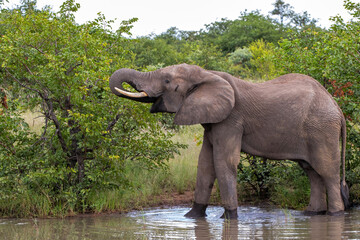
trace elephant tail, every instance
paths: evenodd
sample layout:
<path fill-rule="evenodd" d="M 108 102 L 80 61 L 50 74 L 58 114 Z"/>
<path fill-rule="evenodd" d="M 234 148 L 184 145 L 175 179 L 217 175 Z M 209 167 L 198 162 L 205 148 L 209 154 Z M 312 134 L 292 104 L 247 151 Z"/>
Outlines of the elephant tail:
<path fill-rule="evenodd" d="M 346 122 L 345 118 L 342 118 L 341 124 L 341 128 L 342 148 L 341 152 L 342 168 L 342 179 L 340 185 L 341 194 L 343 201 L 345 209 L 349 209 L 350 208 L 349 193 L 349 188 L 345 180 L 345 161 L 346 141 Z"/>

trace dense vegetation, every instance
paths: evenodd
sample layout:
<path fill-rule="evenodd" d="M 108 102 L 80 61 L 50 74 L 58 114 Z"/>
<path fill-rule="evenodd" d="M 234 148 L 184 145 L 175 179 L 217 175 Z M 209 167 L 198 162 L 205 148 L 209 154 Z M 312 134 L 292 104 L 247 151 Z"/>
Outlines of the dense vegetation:
<path fill-rule="evenodd" d="M 121 67 L 135 68 L 132 52 L 125 48 L 127 40 L 121 35 L 128 32 L 131 21 L 125 22 L 114 32 L 110 32 L 109 24 L 102 15 L 93 21 L 83 25 L 77 25 L 74 21 L 73 13 L 80 6 L 72 1 L 67 1 L 62 6 L 60 12 L 54 13 L 48 10 L 36 10 L 29 2 L 22 8 L 11 10 L 3 10 L 1 14 L 1 30 L 2 34 L 0 55 L 1 62 L 2 86 L 8 95 L 8 109 L 4 109 L 0 119 L 1 170 L 0 179 L 0 205 L 7 205 L 7 209 L 2 209 L 1 214 L 22 214 L 17 211 L 39 215 L 69 211 L 84 211 L 91 208 L 88 204 L 87 198 L 96 190 L 127 188 L 130 184 L 124 175 L 125 165 L 129 162 L 136 162 L 139 167 L 151 169 L 165 166 L 165 162 L 182 146 L 171 141 L 172 131 L 164 131 L 162 125 L 158 124 L 160 116 L 148 114 L 147 107 L 122 100 L 109 93 L 108 80 L 112 72 Z M 33 134 L 19 115 L 26 109 L 37 111 L 44 120 L 44 125 L 40 134 Z"/>
<path fill-rule="evenodd" d="M 168 172 L 168 160 L 185 147 L 170 138 L 180 130 L 171 125 L 171 116 L 158 114 L 152 115 L 148 113 L 148 106 L 121 99 L 110 93 L 108 79 L 112 72 L 119 68 L 126 67 L 146 71 L 184 62 L 201 66 L 206 69 L 225 71 L 242 78 L 265 81 L 285 73 L 296 72 L 307 74 L 321 82 L 335 98 L 346 116 L 348 133 L 346 158 L 347 180 L 356 203 L 360 194 L 360 131 L 359 127 L 360 113 L 359 53 L 360 5 L 344 0 L 344 7 L 353 15 L 353 20 L 347 23 L 340 17 L 334 17 L 331 29 L 320 28 L 307 12 L 296 13 L 288 3 L 278 0 L 274 4 L 274 10 L 266 16 L 257 11 L 241 12 L 239 18 L 234 20 L 225 19 L 207 25 L 200 31 L 182 31 L 174 27 L 159 35 L 142 36 L 135 39 L 127 37 L 131 32 L 132 25 L 137 19 L 124 20 L 117 29 L 112 29 L 113 23 L 100 14 L 97 19 L 80 25 L 75 22 L 74 13 L 81 7 L 73 0 L 66 0 L 56 14 L 50 8 L 36 9 L 36 1 L 23 0 L 21 5 L 14 9 L 0 9 L 0 89 L 0 100 L 6 95 L 8 106 L 0 105 L 0 215 L 15 216 L 33 215 L 37 216 L 67 214 L 73 212 L 122 209 L 119 204 L 127 195 L 127 189 L 134 193 L 140 189 L 139 180 L 134 178 L 131 173 L 145 176 Z M 249 195 L 271 200 L 283 206 L 302 208 L 308 201 L 309 185 L 301 169 L 293 162 L 280 162 L 244 155 L 239 166 L 240 198 Z M 39 131 L 35 132 L 24 119 L 24 112 L 30 110 L 36 113 L 44 120 Z M 118 203 L 105 207 L 98 200 L 115 193 Z M 167 185 L 165 176 L 159 184 Z M 193 187 L 193 183 L 184 185 Z"/>

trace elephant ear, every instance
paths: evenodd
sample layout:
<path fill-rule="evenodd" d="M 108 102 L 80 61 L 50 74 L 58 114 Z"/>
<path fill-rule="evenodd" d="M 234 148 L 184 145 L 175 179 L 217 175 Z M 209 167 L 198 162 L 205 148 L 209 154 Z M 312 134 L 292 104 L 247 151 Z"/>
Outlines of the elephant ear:
<path fill-rule="evenodd" d="M 201 83 L 196 84 L 185 98 L 182 105 L 175 115 L 174 123 L 180 125 L 186 125 L 212 123 L 217 123 L 227 118 L 234 106 L 235 102 L 234 91 L 231 85 L 221 77 L 211 73 L 207 72 L 206 76 Z"/>

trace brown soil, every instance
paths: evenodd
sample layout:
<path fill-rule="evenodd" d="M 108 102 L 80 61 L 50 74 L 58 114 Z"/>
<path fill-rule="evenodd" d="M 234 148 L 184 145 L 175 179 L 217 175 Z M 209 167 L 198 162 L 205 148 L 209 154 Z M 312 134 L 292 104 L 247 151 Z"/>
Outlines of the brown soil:
<path fill-rule="evenodd" d="M 176 193 L 178 192 L 170 193 L 165 193 L 159 196 L 154 196 L 152 200 L 150 201 L 149 206 L 150 207 L 162 207 L 173 206 L 184 205 L 191 206 L 192 203 L 194 198 L 194 191 L 190 190 L 189 190 L 182 193 Z"/>
<path fill-rule="evenodd" d="M 161 195 L 158 195 L 151 198 L 148 203 L 145 207 L 156 207 L 165 208 L 171 206 L 191 206 L 194 200 L 194 190 L 188 190 L 183 193 L 173 192 L 166 192 Z M 248 196 L 248 198 L 244 198 L 241 202 L 239 198 L 239 206 L 241 205 L 248 206 L 246 205 L 261 206 L 269 206 L 274 205 L 267 199 L 262 200 L 254 196 Z M 221 205 L 221 199 L 219 194 L 214 187 L 212 192 L 211 197 L 209 201 L 209 205 Z M 133 210 L 138 210 L 137 208 Z"/>
<path fill-rule="evenodd" d="M 191 207 L 191 206 L 193 202 L 194 195 L 194 191 L 190 190 L 189 190 L 182 193 L 165 193 L 161 195 L 157 196 L 155 196 L 151 199 L 149 199 L 148 203 L 144 206 L 142 207 L 138 206 L 134 206 L 134 208 L 121 211 L 106 211 L 98 213 L 89 212 L 81 214 L 68 215 L 67 217 L 92 217 L 96 216 L 109 214 L 114 213 L 125 213 L 129 211 L 136 210 L 142 210 L 145 208 L 155 207 L 164 208 L 171 206 L 186 206 Z"/>

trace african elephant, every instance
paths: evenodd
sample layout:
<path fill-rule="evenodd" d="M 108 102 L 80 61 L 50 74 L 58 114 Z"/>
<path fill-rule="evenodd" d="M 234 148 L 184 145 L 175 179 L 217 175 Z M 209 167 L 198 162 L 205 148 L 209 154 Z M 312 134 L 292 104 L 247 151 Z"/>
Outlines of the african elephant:
<path fill-rule="evenodd" d="M 218 182 L 223 206 L 225 210 L 223 217 L 230 218 L 237 218 L 237 168 L 241 152 L 276 160 L 288 159 L 298 162 L 309 177 L 311 188 L 310 202 L 306 210 L 311 213 L 323 213 L 327 211 L 332 214 L 343 211 L 348 206 L 348 190 L 345 180 L 345 172 L 344 168 L 346 129 L 345 119 L 340 108 L 323 86 L 311 77 L 300 74 L 288 74 L 263 83 L 253 83 L 241 80 L 223 72 L 209 71 L 193 65 L 181 64 L 163 68 L 152 72 L 143 73 L 130 69 L 120 69 L 114 72 L 109 81 L 111 91 L 118 96 L 141 102 L 152 103 L 150 113 L 163 112 L 175 113 L 174 122 L 179 125 L 201 124 L 204 129 L 203 143 L 199 158 L 194 203 L 192 208 L 185 216 L 194 218 L 207 216 L 205 213 L 215 178 Z M 138 93 L 132 93 L 124 90 L 122 86 L 124 82 L 129 83 Z M 340 180 L 341 159 L 344 173 L 341 182 Z M 339 142 L 342 137 L 342 151 Z"/>

